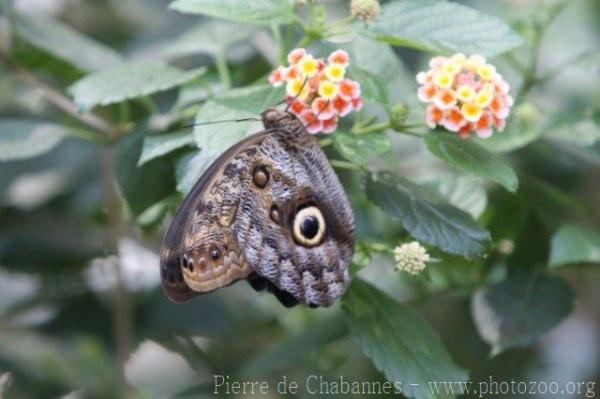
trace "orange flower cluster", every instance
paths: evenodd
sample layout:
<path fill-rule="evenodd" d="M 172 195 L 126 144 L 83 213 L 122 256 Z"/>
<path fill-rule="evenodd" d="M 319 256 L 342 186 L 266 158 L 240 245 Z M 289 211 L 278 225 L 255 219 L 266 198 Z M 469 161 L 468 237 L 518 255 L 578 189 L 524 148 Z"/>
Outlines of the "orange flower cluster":
<path fill-rule="evenodd" d="M 360 95 L 360 84 L 355 81 L 345 78 L 346 69 L 349 64 L 349 55 L 344 50 L 337 50 L 330 54 L 326 62 L 322 59 L 316 59 L 302 48 L 297 48 L 290 52 L 287 57 L 289 65 L 287 67 L 279 66 L 269 77 L 269 82 L 275 87 L 286 85 L 287 102 L 290 111 L 301 119 L 309 133 L 332 133 L 337 128 L 338 120 L 352 111 L 359 111 L 363 105 Z"/>
<path fill-rule="evenodd" d="M 430 69 L 417 75 L 417 80 L 420 85 L 417 95 L 420 101 L 428 104 L 426 119 L 427 125 L 433 129 L 439 124 L 451 132 L 457 132 L 462 138 L 467 138 L 474 132 L 481 138 L 491 137 L 494 129 L 500 132 L 504 130 L 513 100 L 509 93 L 509 85 L 496 70 L 494 66 L 486 62 L 485 58 L 479 55 L 475 55 L 468 57 L 462 54 L 457 54 L 449 58 L 440 56 L 432 58 L 429 63 Z"/>

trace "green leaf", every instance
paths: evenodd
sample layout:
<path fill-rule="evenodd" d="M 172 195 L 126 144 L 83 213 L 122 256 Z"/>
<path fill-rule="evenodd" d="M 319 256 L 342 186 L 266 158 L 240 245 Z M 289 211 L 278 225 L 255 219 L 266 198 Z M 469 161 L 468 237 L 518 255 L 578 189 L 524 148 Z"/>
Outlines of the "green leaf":
<path fill-rule="evenodd" d="M 376 102 L 384 105 L 388 105 L 388 90 L 385 82 L 375 75 L 366 70 L 354 67 L 349 72 L 349 76 L 361 83 L 361 95 L 363 99 L 369 102 Z"/>
<path fill-rule="evenodd" d="M 401 382 L 403 395 L 420 399 L 453 397 L 442 392 L 435 394 L 429 387 L 429 382 L 445 381 L 462 382 L 467 380 L 468 373 L 456 365 L 445 348 L 439 336 L 425 319 L 408 306 L 397 302 L 371 285 L 359 279 L 354 279 L 349 290 L 343 298 L 342 305 L 354 339 L 362 350 L 385 375 L 390 382 Z"/>
<path fill-rule="evenodd" d="M 366 165 L 372 159 L 390 150 L 391 146 L 390 142 L 386 135 L 382 133 L 371 133 L 358 135 L 341 131 L 331 136 L 335 147 L 341 156 L 355 164 L 360 165 Z"/>
<path fill-rule="evenodd" d="M 534 275 L 528 276 L 511 276 L 500 283 L 479 289 L 472 298 L 472 312 L 479 333 L 484 340 L 492 346 L 492 356 L 510 348 L 530 345 L 534 343 L 545 333 L 555 326 L 572 311 L 574 296 L 572 291 L 566 282 L 558 276 Z"/>
<path fill-rule="evenodd" d="M 580 225 L 564 225 L 552 236 L 550 258 L 549 262 L 551 267 L 556 267 L 569 264 L 582 263 L 600 263 L 600 233 Z"/>
<path fill-rule="evenodd" d="M 487 204 L 487 193 L 478 180 L 471 177 L 455 173 L 444 173 L 436 177 L 434 182 L 428 183 L 427 186 L 431 186 L 444 198 L 452 205 L 468 213 L 475 219 L 479 217 L 485 211 Z"/>
<path fill-rule="evenodd" d="M 461 139 L 458 135 L 446 133 L 434 133 L 426 134 L 425 139 L 427 147 L 432 154 L 458 169 L 475 176 L 496 182 L 502 185 L 508 190 L 512 192 L 516 192 L 518 188 L 518 179 L 514 171 L 507 163 L 497 156 L 482 147 L 473 141 Z"/>
<path fill-rule="evenodd" d="M 356 275 L 362 269 L 370 264 L 372 260 L 372 254 L 370 249 L 366 243 L 358 241 L 355 246 L 355 251 L 350 268 L 350 274 L 352 277 Z M 393 248 L 385 248 L 391 251 Z"/>
<path fill-rule="evenodd" d="M 260 25 L 269 25 L 273 23 L 282 24 L 292 23 L 296 17 L 293 6 L 293 1 L 289 0 L 255 0 L 251 1 L 243 0 L 230 0 L 226 1 L 218 0 L 176 0 L 170 4 L 169 8 L 185 13 L 200 14 L 234 21 Z"/>
<path fill-rule="evenodd" d="M 561 125 L 549 130 L 546 136 L 555 140 L 568 142 L 572 144 L 584 147 L 590 147 L 600 141 L 600 125 L 591 119 L 584 119 Z"/>
<path fill-rule="evenodd" d="M 187 154 L 179 159 L 176 164 L 175 170 L 176 178 L 176 187 L 177 191 L 186 196 L 191 190 L 195 184 L 210 165 L 216 158 L 204 155 L 202 150 L 198 150 Z"/>
<path fill-rule="evenodd" d="M 352 63 L 361 69 L 367 71 L 388 83 L 396 78 L 399 74 L 404 77 L 409 75 L 400 59 L 389 45 L 364 36 L 356 36 L 346 47 L 351 57 Z M 416 81 L 411 73 L 410 78 L 411 83 L 416 89 Z"/>
<path fill-rule="evenodd" d="M 134 389 L 138 396 L 148 398 L 173 398 L 176 393 L 184 389 L 192 387 L 197 382 L 199 370 L 194 370 L 182 355 L 174 352 L 153 340 L 145 339 L 139 345 L 129 356 L 124 366 L 124 373 L 128 385 Z M 156 359 L 164 368 L 161 373 L 153 375 L 148 375 L 147 372 L 148 359 Z"/>
<path fill-rule="evenodd" d="M 480 12 L 468 7 L 453 2 L 428 0 L 420 1 L 394 1 L 386 4 L 382 8 L 380 16 L 369 28 L 369 32 L 375 35 L 378 39 L 394 45 L 414 48 L 434 52 L 450 53 L 461 52 L 468 54 L 480 54 L 490 57 L 510 50 L 522 44 L 524 40 L 510 29 L 508 25 L 498 18 Z"/>
<path fill-rule="evenodd" d="M 188 71 L 183 71 L 165 64 L 149 62 L 123 65 L 91 74 L 74 83 L 69 89 L 74 98 L 76 105 L 83 111 L 88 111 L 97 105 L 108 105 L 170 89 L 196 78 L 205 72 L 205 67 Z"/>
<path fill-rule="evenodd" d="M 137 223 L 146 230 L 150 230 L 161 223 L 169 212 L 174 211 L 181 202 L 180 194 L 175 193 L 174 194 L 152 205 L 144 210 L 137 218 Z"/>
<path fill-rule="evenodd" d="M 188 193 L 207 168 L 227 149 L 246 137 L 262 130 L 262 124 L 257 122 L 225 122 L 223 123 L 196 126 L 194 130 L 194 136 L 197 144 L 202 150 L 187 155 L 180 159 L 176 168 L 177 182 L 177 190 L 184 194 Z M 208 100 L 196 116 L 196 124 L 225 120 L 232 120 L 258 116 L 246 111 L 233 109 L 216 103 Z"/>
<path fill-rule="evenodd" d="M 417 89 L 417 83 L 413 74 L 407 70 L 400 59 L 389 45 L 364 36 L 356 36 L 350 43 L 340 46 L 348 51 L 351 59 L 354 66 L 368 72 L 377 78 L 377 81 L 383 81 L 389 104 L 405 100 L 405 93 L 410 92 L 415 92 Z M 391 92 L 386 89 L 393 88 Z M 363 85 L 362 81 L 359 82 Z"/>
<path fill-rule="evenodd" d="M 269 108 L 273 107 L 283 99 L 285 98 L 285 93 L 283 88 L 274 88 L 267 84 L 234 89 L 221 93 L 212 99 L 216 103 L 231 109 L 244 111 L 251 114 L 256 117 L 259 117 L 259 114 Z"/>
<path fill-rule="evenodd" d="M 18 373 L 30 381 L 34 381 L 34 387 L 40 384 L 68 387 L 83 387 L 92 397 L 116 397 L 111 371 L 111 358 L 110 354 L 97 336 L 81 334 L 77 337 L 59 337 L 41 334 L 32 328 L 14 328 L 3 328 L 0 334 L 0 356 L 3 364 L 11 364 L 14 370 L 25 370 Z M 13 392 L 9 391 L 7 396 L 11 397 Z M 48 311 L 46 306 L 42 312 Z"/>
<path fill-rule="evenodd" d="M 399 221 L 408 232 L 416 239 L 422 242 L 436 247 L 447 252 L 468 257 L 475 257 L 483 255 L 491 237 L 488 232 L 477 224 L 470 215 L 446 203 L 434 193 L 398 176 L 394 176 L 388 173 L 380 173 L 369 176 L 366 189 L 369 199 L 395 220 Z"/>
<path fill-rule="evenodd" d="M 133 214 L 137 217 L 148 208 L 172 194 L 175 186 L 172 161 L 161 159 L 152 159 L 139 168 L 137 164 L 141 154 L 146 130 L 142 128 L 137 131 L 128 135 L 118 144 L 116 152 L 116 174 L 119 187 Z"/>
<path fill-rule="evenodd" d="M 243 376 L 253 378 L 269 376 L 281 371 L 291 364 L 296 364 L 304 359 L 312 352 L 321 350 L 327 345 L 348 335 L 348 330 L 344 321 L 339 314 L 338 315 L 328 319 L 298 334 L 282 340 L 276 343 L 267 349 L 259 352 L 257 356 L 253 358 L 246 364 L 242 366 L 241 373 Z"/>
<path fill-rule="evenodd" d="M 68 133 L 70 129 L 69 127 L 51 123 L 38 122 L 33 120 L 17 119 L 2 119 L 0 122 L 0 161 L 11 161 L 30 158 L 41 155 L 55 148 L 65 137 Z"/>
<path fill-rule="evenodd" d="M 530 103 L 525 102 L 518 105 L 512 111 L 513 115 L 508 121 L 505 131 L 496 133 L 486 139 L 476 138 L 476 141 L 484 147 L 493 152 L 507 152 L 516 150 L 522 148 L 535 141 L 548 131 L 548 129 L 556 124 L 552 121 L 543 120 L 542 115 L 536 106 Z"/>
<path fill-rule="evenodd" d="M 86 36 L 57 20 L 38 13 L 34 15 L 15 15 L 16 27 L 17 34 L 23 39 L 33 45 L 85 71 L 96 71 L 115 66 L 123 61 L 122 57 L 114 50 Z"/>
<path fill-rule="evenodd" d="M 173 133 L 160 135 L 148 136 L 144 138 L 142 152 L 138 162 L 138 167 L 153 159 L 160 157 L 178 149 L 195 143 L 195 139 L 189 130 L 189 129 Z"/>
<path fill-rule="evenodd" d="M 543 132 L 541 128 L 535 128 L 518 126 L 518 124 L 509 122 L 509 124 L 504 132 L 496 132 L 491 137 L 484 139 L 477 138 L 476 140 L 478 144 L 490 151 L 501 153 L 514 151 L 524 147 L 535 141 L 541 137 Z"/>
<path fill-rule="evenodd" d="M 170 59 L 188 56 L 198 54 L 206 54 L 215 55 L 223 52 L 236 43 L 247 40 L 250 35 L 254 32 L 253 28 L 233 23 L 229 23 L 222 21 L 208 20 L 190 29 L 174 39 L 172 39 L 160 44 L 155 48 L 150 49 L 149 57 L 158 55 L 166 59 Z"/>

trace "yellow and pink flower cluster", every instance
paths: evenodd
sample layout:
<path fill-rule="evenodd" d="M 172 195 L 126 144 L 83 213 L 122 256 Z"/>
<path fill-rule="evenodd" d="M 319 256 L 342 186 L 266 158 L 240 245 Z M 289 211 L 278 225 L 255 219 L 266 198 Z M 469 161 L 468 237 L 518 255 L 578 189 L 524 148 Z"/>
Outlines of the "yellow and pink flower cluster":
<path fill-rule="evenodd" d="M 467 57 L 463 54 L 456 54 L 451 57 L 444 57 L 440 56 L 432 58 L 429 63 L 430 69 L 417 75 L 417 80 L 420 85 L 417 95 L 420 101 L 428 104 L 426 116 L 427 125 L 432 129 L 439 125 L 467 139 L 474 132 L 481 138 L 490 137 L 495 129 L 500 132 L 504 130 L 513 100 L 509 94 L 509 85 L 496 70 L 494 66 L 486 62 L 485 58 L 479 55 Z"/>
<path fill-rule="evenodd" d="M 290 111 L 301 119 L 309 133 L 332 133 L 337 128 L 338 120 L 352 111 L 359 111 L 363 105 L 359 83 L 345 77 L 346 71 L 349 64 L 349 54 L 342 50 L 337 50 L 330 54 L 326 62 L 322 59 L 316 59 L 302 48 L 297 48 L 290 52 L 287 57 L 289 65 L 287 67 L 279 66 L 269 77 L 269 82 L 275 87 L 285 84 L 288 105 Z"/>

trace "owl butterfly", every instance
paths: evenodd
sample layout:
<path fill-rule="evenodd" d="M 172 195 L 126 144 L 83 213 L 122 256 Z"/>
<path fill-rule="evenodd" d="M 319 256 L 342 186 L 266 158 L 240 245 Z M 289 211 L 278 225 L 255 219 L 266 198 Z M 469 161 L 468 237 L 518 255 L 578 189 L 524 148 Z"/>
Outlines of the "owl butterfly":
<path fill-rule="evenodd" d="M 331 305 L 344 293 L 349 283 L 348 267 L 354 252 L 354 218 L 349 202 L 339 181 L 315 137 L 307 133 L 300 120 L 288 112 L 272 109 L 261 113 L 264 130 L 249 137 L 230 148 L 216 160 L 200 178 L 177 211 L 163 242 L 161 253 L 161 276 L 166 295 L 175 302 L 185 302 L 196 297 L 246 278 L 254 289 L 272 292 L 283 305 L 290 307 L 300 303 L 313 307 Z"/>

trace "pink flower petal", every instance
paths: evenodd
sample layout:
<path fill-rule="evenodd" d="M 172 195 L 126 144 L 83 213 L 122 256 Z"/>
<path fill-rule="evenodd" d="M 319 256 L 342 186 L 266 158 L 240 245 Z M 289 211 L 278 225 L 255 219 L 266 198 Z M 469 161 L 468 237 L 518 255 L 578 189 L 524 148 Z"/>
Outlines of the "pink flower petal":
<path fill-rule="evenodd" d="M 323 133 L 328 134 L 332 133 L 336 130 L 338 121 L 337 116 L 336 118 L 335 116 L 331 118 L 323 121 L 323 127 L 322 129 Z"/>

